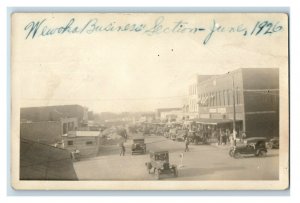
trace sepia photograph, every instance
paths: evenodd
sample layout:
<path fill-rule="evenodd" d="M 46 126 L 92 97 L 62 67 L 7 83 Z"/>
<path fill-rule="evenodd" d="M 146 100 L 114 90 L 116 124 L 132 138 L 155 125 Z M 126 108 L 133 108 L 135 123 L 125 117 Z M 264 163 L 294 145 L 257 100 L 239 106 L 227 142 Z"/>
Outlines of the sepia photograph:
<path fill-rule="evenodd" d="M 289 38 L 288 15 L 284 13 L 12 13 L 11 18 L 11 159 L 12 187 L 18 190 L 283 190 L 289 188 Z"/>

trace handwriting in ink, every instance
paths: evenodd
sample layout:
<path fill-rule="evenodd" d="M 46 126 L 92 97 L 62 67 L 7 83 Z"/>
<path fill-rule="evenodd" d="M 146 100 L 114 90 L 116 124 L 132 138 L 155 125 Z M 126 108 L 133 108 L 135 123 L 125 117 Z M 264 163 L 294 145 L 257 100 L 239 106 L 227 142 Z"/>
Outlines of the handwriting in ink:
<path fill-rule="evenodd" d="M 140 23 L 131 23 L 119 24 L 114 21 L 104 24 L 100 22 L 98 18 L 91 19 L 81 25 L 77 23 L 75 18 L 72 18 L 63 25 L 55 27 L 51 27 L 47 25 L 47 20 L 46 18 L 36 21 L 32 21 L 27 24 L 24 29 L 26 34 L 25 39 L 49 36 L 67 34 L 84 34 L 82 33 L 91 34 L 101 32 L 122 32 L 143 33 L 149 36 L 164 34 L 192 34 L 205 33 L 203 43 L 205 45 L 213 38 L 215 38 L 217 33 L 221 34 L 230 33 L 239 33 L 243 36 L 271 35 L 283 30 L 283 26 L 278 22 L 275 23 L 269 20 L 263 21 L 257 21 L 253 27 L 242 24 L 231 26 L 226 26 L 216 23 L 216 19 L 213 19 L 211 25 L 207 28 L 200 26 L 192 26 L 188 21 L 181 20 L 171 23 L 165 23 L 165 16 L 159 16 L 152 24 Z"/>
<path fill-rule="evenodd" d="M 258 21 L 252 30 L 251 35 L 257 35 L 261 34 L 265 35 L 269 34 L 270 35 L 277 32 L 282 30 L 283 28 L 283 26 L 279 25 L 279 22 L 278 22 L 274 24 L 272 22 L 268 21 L 264 21 L 262 22 Z"/>

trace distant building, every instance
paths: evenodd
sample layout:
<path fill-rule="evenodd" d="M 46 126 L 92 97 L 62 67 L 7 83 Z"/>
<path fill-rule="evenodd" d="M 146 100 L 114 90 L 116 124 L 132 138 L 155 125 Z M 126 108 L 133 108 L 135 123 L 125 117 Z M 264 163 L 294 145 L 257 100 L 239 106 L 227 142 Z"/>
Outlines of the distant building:
<path fill-rule="evenodd" d="M 246 132 L 247 137 L 261 136 L 270 137 L 279 136 L 279 69 L 273 68 L 242 68 L 223 75 L 214 76 L 200 82 L 197 89 L 198 99 L 198 119 L 194 119 L 208 129 L 228 129 L 232 132 L 233 126 L 234 110 L 235 108 L 236 126 L 236 130 L 240 136 L 242 131 Z"/>
<path fill-rule="evenodd" d="M 100 131 L 69 131 L 67 135 L 63 136 L 63 148 L 68 150 L 70 151 L 79 150 L 80 152 L 80 156 L 85 157 L 95 156 L 98 154 L 99 148 L 102 142 L 102 139 Z"/>
<path fill-rule="evenodd" d="M 151 112 L 147 113 L 142 113 L 139 119 L 139 122 L 150 122 L 155 121 L 155 113 L 154 112 Z"/>
<path fill-rule="evenodd" d="M 20 113 L 20 117 L 21 121 L 20 126 L 20 134 L 22 138 L 30 140 L 41 143 L 53 145 L 62 141 L 62 136 L 67 134 L 70 131 L 76 130 L 81 127 L 86 127 L 88 123 L 88 114 L 87 108 L 83 107 L 79 105 L 62 105 L 60 106 L 51 106 L 35 107 L 21 108 Z"/>
<path fill-rule="evenodd" d="M 20 125 L 20 136 L 21 138 L 29 140 L 40 143 L 52 145 L 56 143 L 58 143 L 62 141 L 62 136 L 70 131 L 72 131 L 78 128 L 78 123 L 77 118 L 62 118 L 56 121 L 46 121 L 30 122 L 32 121 L 22 122 Z"/>
<path fill-rule="evenodd" d="M 70 152 L 66 150 L 35 142 L 30 140 L 22 139 L 21 137 L 20 148 L 20 180 L 78 180 L 76 173 L 73 166 L 73 162 L 71 158 Z"/>
<path fill-rule="evenodd" d="M 162 121 L 175 121 L 182 120 L 183 118 L 183 109 L 181 108 L 160 108 L 156 110 L 156 115 L 157 119 L 158 119 Z"/>
<path fill-rule="evenodd" d="M 94 115 L 93 111 L 88 111 L 88 120 L 94 120 Z"/>
<path fill-rule="evenodd" d="M 191 119 L 198 118 L 199 114 L 198 100 L 199 98 L 199 85 L 201 82 L 206 80 L 214 76 L 215 75 L 196 75 L 190 79 L 190 84 L 188 87 L 188 95 L 184 102 L 183 111 L 185 118 L 185 120 Z"/>
<path fill-rule="evenodd" d="M 78 124 L 79 126 L 86 125 L 87 125 L 88 121 L 88 109 L 79 105 L 60 105 L 58 106 L 49 106 L 35 107 L 31 107 L 21 108 L 20 113 L 21 122 L 25 122 L 30 121 L 34 122 L 47 121 L 58 121 L 62 118 L 77 118 Z"/>

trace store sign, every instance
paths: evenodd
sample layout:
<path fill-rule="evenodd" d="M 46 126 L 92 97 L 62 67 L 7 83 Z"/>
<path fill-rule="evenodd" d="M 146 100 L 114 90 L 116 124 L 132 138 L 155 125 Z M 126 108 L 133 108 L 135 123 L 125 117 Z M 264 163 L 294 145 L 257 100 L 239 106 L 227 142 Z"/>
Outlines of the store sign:
<path fill-rule="evenodd" d="M 226 108 L 219 108 L 217 109 L 218 113 L 224 114 L 225 112 L 226 114 Z"/>
<path fill-rule="evenodd" d="M 209 109 L 209 112 L 212 113 L 217 113 L 217 109 Z"/>
<path fill-rule="evenodd" d="M 206 119 L 210 118 L 210 115 L 208 114 L 200 114 L 200 118 L 202 118 Z"/>

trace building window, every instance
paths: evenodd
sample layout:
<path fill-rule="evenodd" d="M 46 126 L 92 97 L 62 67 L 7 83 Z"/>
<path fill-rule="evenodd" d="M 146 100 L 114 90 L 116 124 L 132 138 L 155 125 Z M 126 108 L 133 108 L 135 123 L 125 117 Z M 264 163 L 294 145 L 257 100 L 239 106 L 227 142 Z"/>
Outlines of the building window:
<path fill-rule="evenodd" d="M 67 134 L 68 132 L 68 124 L 67 123 L 63 123 L 63 134 Z"/>
<path fill-rule="evenodd" d="M 213 92 L 214 100 L 214 106 L 217 106 L 217 92 L 215 92 L 214 94 Z"/>
<path fill-rule="evenodd" d="M 206 100 L 207 104 L 206 102 L 207 106 L 210 106 L 210 101 L 209 94 L 206 93 L 204 96 L 205 97 L 207 97 L 207 102 Z"/>
<path fill-rule="evenodd" d="M 220 91 L 220 106 L 224 106 L 224 96 L 223 91 Z"/>
<path fill-rule="evenodd" d="M 70 140 L 67 142 L 68 146 L 72 146 L 74 144 L 72 140 Z"/>
<path fill-rule="evenodd" d="M 227 92 L 228 91 L 224 90 L 224 105 L 227 106 L 228 104 L 228 97 Z"/>
<path fill-rule="evenodd" d="M 211 102 L 211 106 L 214 106 L 214 97 L 213 93 L 210 94 Z"/>
<path fill-rule="evenodd" d="M 240 99 L 239 90 L 237 86 L 235 94 L 236 100 L 236 104 L 240 104 Z"/>
<path fill-rule="evenodd" d="M 231 105 L 231 95 L 230 90 L 227 90 L 227 93 L 228 105 Z"/>
<path fill-rule="evenodd" d="M 221 93 L 222 92 L 218 91 L 218 106 L 221 106 Z"/>
<path fill-rule="evenodd" d="M 86 145 L 93 145 L 93 141 L 88 141 L 87 140 Z"/>

